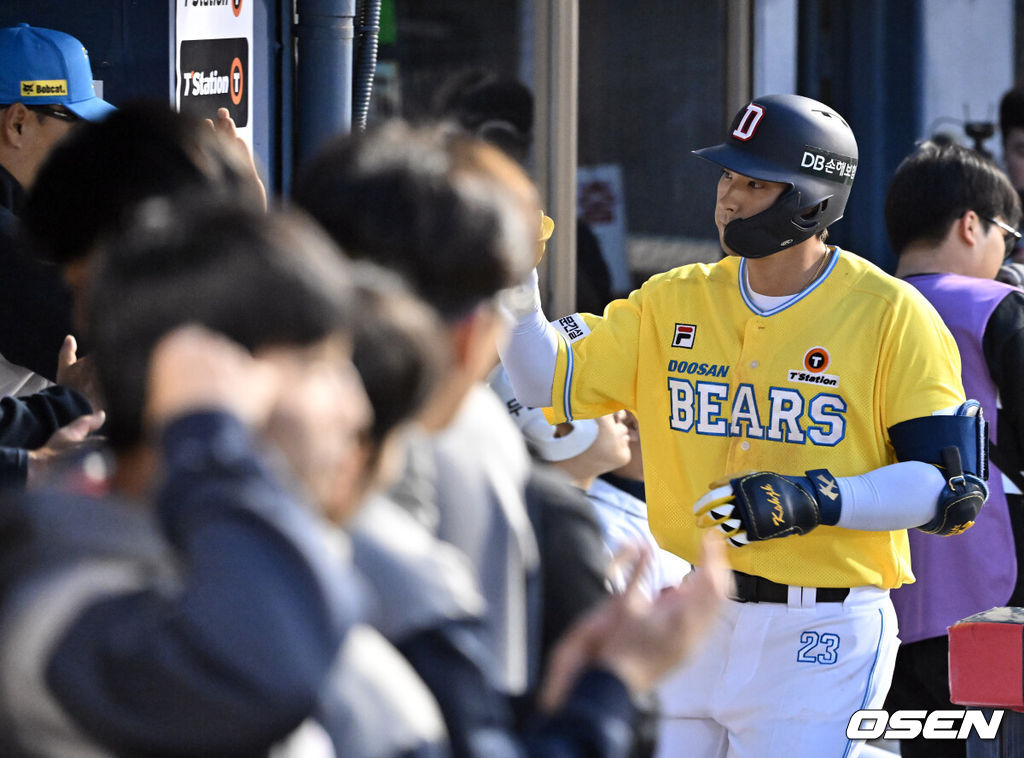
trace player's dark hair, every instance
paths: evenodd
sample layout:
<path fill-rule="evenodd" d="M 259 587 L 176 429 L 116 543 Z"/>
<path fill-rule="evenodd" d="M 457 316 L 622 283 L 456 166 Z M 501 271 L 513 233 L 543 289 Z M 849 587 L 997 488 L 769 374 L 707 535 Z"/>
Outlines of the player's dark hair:
<path fill-rule="evenodd" d="M 222 192 L 258 206 L 263 201 L 244 155 L 196 116 L 174 111 L 164 103 L 139 101 L 126 105 L 99 122 L 83 122 L 56 146 L 40 169 L 20 217 L 27 247 L 34 256 L 59 264 L 67 264 L 84 258 L 99 238 L 121 224 L 137 203 L 154 196 L 169 195 L 191 189 Z"/>
<path fill-rule="evenodd" d="M 396 119 L 364 132 L 336 138 L 306 164 L 293 185 L 293 200 L 318 220 L 341 247 L 354 257 L 369 259 L 404 276 L 416 292 L 451 322 L 501 290 L 520 280 L 532 263 L 538 232 L 538 218 L 523 211 L 534 189 L 522 169 L 503 153 L 480 140 L 443 126 L 412 127 Z"/>
<path fill-rule="evenodd" d="M 899 165 L 890 183 L 885 200 L 885 220 L 890 244 L 897 256 L 913 242 L 937 246 L 946 236 L 952 223 L 970 209 L 982 217 L 1003 219 L 1007 224 L 1016 227 L 1021 219 L 1021 201 L 1005 173 L 991 160 L 973 150 L 952 142 L 929 141 L 924 142 Z"/>
<path fill-rule="evenodd" d="M 519 163 L 526 163 L 532 141 L 534 107 L 533 94 L 526 86 L 516 79 L 481 68 L 470 68 L 459 71 L 452 75 L 438 88 L 433 101 L 434 116 L 440 119 L 451 118 L 470 133 L 498 147 Z"/>
<path fill-rule="evenodd" d="M 126 229 L 103 246 L 88 295 L 90 331 L 94 342 L 93 354 L 108 417 L 104 430 L 113 448 L 124 450 L 142 441 L 147 364 L 152 350 L 161 337 L 180 325 L 193 322 L 224 335 L 252 351 L 269 346 L 309 346 L 347 327 L 352 296 L 350 277 L 339 252 L 309 219 L 294 213 L 267 214 L 208 198 L 193 198 L 175 203 L 161 197 L 144 203 Z"/>
<path fill-rule="evenodd" d="M 999 122 L 1001 138 L 1005 141 L 1010 129 L 1017 128 L 1024 128 L 1024 88 L 1016 87 L 1007 91 L 1003 96 L 1000 102 L 999 113 Z"/>
<path fill-rule="evenodd" d="M 443 339 L 441 321 L 433 309 L 411 293 L 399 276 L 363 260 L 352 267 L 355 292 L 353 305 L 361 316 L 353 322 L 353 363 L 361 377 L 374 414 L 369 440 L 376 452 L 395 428 L 412 417 L 422 409 L 442 376 L 447 363 L 447 341 Z"/>

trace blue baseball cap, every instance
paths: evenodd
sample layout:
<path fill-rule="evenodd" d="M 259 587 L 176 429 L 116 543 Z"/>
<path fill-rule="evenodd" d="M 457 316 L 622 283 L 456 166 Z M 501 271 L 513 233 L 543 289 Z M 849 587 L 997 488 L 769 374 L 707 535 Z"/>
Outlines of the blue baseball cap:
<path fill-rule="evenodd" d="M 61 105 L 81 118 L 91 121 L 100 120 L 117 108 L 96 96 L 88 53 L 80 41 L 68 34 L 47 28 L 35 27 L 23 23 L 16 26 L 0 29 L 0 104 L 22 103 L 26 105 Z"/>

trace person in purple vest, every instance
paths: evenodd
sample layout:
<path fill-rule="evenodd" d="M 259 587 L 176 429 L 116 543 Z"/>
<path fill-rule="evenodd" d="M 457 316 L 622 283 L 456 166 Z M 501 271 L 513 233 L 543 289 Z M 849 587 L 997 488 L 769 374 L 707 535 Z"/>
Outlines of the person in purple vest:
<path fill-rule="evenodd" d="M 891 180 L 885 203 L 885 220 L 890 243 L 898 258 L 896 274 L 914 286 L 934 305 L 953 335 L 961 352 L 963 384 L 968 397 L 979 399 L 988 422 L 991 446 L 988 500 L 973 528 L 953 541 L 914 530 L 910 534 L 912 568 L 917 581 L 892 592 L 902 640 L 886 709 L 951 709 L 948 679 L 948 627 L 961 618 L 994 606 L 1017 605 L 1022 594 L 1018 570 L 1022 534 L 1020 526 L 1021 490 L 1012 482 L 1021 478 L 1024 425 L 1024 398 L 1019 391 L 1019 379 L 1024 373 L 1024 291 L 993 279 L 1020 238 L 1021 201 L 1006 175 L 994 162 L 959 144 L 926 141 L 904 159 Z M 920 738 L 901 742 L 902 756 L 965 756 L 965 741 L 924 741 Z"/>

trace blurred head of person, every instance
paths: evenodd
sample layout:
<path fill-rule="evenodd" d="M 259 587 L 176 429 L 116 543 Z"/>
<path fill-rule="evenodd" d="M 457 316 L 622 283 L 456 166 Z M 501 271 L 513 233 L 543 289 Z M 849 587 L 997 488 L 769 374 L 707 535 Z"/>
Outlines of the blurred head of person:
<path fill-rule="evenodd" d="M 55 148 L 41 168 L 21 215 L 28 252 L 59 267 L 75 295 L 83 290 L 89 270 L 89 260 L 101 238 L 115 233 L 131 217 L 137 205 L 150 198 L 200 193 L 205 196 L 227 199 L 244 206 L 262 208 L 263 196 L 246 155 L 237 145 L 213 130 L 207 122 L 192 115 L 174 112 L 167 104 L 141 101 L 128 104 L 100 122 L 82 124 Z"/>
<path fill-rule="evenodd" d="M 193 196 L 186 199 L 155 198 L 141 205 L 117 235 L 104 240 L 87 299 L 96 366 L 108 413 L 105 432 L 112 449 L 121 454 L 146 446 L 153 438 L 145 415 L 148 366 L 153 347 L 170 331 L 191 323 L 222 335 L 273 366 L 284 387 L 264 431 L 314 500 L 326 506 L 355 480 L 350 468 L 358 461 L 353 454 L 373 421 L 363 389 L 350 360 L 354 317 L 352 277 L 339 252 L 309 219 L 295 212 L 266 214 L 216 197 Z"/>
<path fill-rule="evenodd" d="M 503 336 L 503 325 L 496 306 L 497 292 L 521 281 L 534 264 L 537 248 L 539 205 L 536 189 L 521 167 L 498 149 L 449 125 L 413 126 L 395 119 L 358 134 L 342 136 L 330 143 L 299 172 L 293 187 L 293 201 L 316 219 L 341 248 L 354 258 L 369 260 L 402 276 L 414 292 L 441 315 L 451 358 L 440 391 L 422 417 L 429 427 L 442 428 L 451 419 L 471 386 L 485 377 L 496 361 L 496 340 Z"/>

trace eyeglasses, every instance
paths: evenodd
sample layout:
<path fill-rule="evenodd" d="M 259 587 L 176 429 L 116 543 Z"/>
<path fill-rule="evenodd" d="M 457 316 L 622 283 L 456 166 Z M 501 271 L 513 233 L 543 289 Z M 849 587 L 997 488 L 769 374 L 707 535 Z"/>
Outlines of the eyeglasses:
<path fill-rule="evenodd" d="M 1018 244 L 1022 238 L 1021 232 L 1005 223 L 997 219 L 983 216 L 978 216 L 982 219 L 999 227 L 1003 234 L 1005 247 L 1005 256 L 1008 258 L 1013 254 Z"/>
<path fill-rule="evenodd" d="M 24 105 L 28 110 L 66 122 L 73 123 L 81 120 L 79 116 L 68 111 L 59 110 L 50 106 L 42 105 Z"/>

